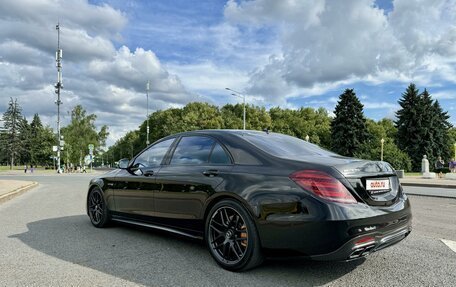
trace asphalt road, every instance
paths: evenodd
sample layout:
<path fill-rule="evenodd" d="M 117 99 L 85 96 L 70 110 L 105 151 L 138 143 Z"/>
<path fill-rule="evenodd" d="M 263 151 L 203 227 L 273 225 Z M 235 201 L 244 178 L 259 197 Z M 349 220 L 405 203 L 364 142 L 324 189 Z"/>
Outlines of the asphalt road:
<path fill-rule="evenodd" d="M 46 175 L 25 178 L 21 176 L 5 178 L 39 181 L 40 186 L 16 198 L 0 205 L 0 286 L 220 286 L 425 286 L 456 286 L 456 253 L 443 243 L 441 239 L 456 241 L 456 199 L 409 196 L 413 205 L 414 229 L 410 236 L 399 244 L 371 255 L 364 260 L 346 263 L 334 262 L 314 262 L 301 259 L 280 259 L 268 260 L 260 267 L 245 273 L 232 273 L 219 268 L 201 242 L 175 236 L 167 233 L 120 226 L 97 230 L 91 225 L 84 208 L 86 190 L 90 175 Z"/>

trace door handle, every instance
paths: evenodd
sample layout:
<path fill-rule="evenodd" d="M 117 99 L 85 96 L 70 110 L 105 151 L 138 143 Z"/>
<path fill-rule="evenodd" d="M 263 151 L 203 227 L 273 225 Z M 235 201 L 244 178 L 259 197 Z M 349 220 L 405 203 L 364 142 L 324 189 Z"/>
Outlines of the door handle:
<path fill-rule="evenodd" d="M 143 175 L 147 177 L 152 176 L 154 175 L 154 171 L 152 170 L 145 170 L 143 173 Z"/>
<path fill-rule="evenodd" d="M 219 172 L 218 170 L 209 169 L 211 170 L 206 170 L 202 172 L 203 174 L 203 175 L 211 177 L 216 176 L 220 173 Z"/>

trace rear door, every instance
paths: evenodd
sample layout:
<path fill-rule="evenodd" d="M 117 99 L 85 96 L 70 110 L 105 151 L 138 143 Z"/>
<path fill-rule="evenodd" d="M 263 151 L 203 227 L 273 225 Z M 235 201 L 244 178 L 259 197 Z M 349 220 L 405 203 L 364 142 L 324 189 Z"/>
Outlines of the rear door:
<path fill-rule="evenodd" d="M 162 166 L 156 178 L 157 184 L 161 184 L 161 189 L 155 192 L 155 206 L 156 216 L 160 217 L 161 223 L 165 224 L 193 230 L 201 228 L 202 224 L 201 220 L 203 208 L 207 198 L 214 193 L 217 187 L 222 183 L 233 167 L 231 159 L 229 155 L 223 146 L 213 138 L 204 136 L 185 136 L 181 138 L 167 164 Z"/>

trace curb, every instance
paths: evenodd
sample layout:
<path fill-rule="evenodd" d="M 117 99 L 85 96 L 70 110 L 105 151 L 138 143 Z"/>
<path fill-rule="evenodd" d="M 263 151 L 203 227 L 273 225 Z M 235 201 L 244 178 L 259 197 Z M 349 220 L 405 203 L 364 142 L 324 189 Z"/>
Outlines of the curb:
<path fill-rule="evenodd" d="M 0 203 L 2 203 L 7 201 L 26 192 L 27 191 L 37 186 L 38 184 L 38 182 L 32 182 L 31 184 L 18 188 L 10 192 L 0 196 Z"/>
<path fill-rule="evenodd" d="M 408 186 L 425 187 L 443 188 L 445 188 L 456 189 L 456 185 L 439 184 L 435 184 L 419 183 L 401 182 L 400 184 L 403 186 Z"/>

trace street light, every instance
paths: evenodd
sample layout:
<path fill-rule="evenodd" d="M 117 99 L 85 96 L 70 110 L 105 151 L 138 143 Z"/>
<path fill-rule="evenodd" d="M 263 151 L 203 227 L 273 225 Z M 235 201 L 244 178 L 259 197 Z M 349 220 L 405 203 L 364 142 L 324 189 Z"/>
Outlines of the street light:
<path fill-rule="evenodd" d="M 147 106 L 147 119 L 146 117 L 147 125 L 147 129 L 146 134 L 147 132 L 146 141 L 146 146 L 148 146 L 150 142 L 149 141 L 149 101 L 148 97 L 149 91 L 149 87 L 150 85 L 148 80 L 146 87 Z"/>
<path fill-rule="evenodd" d="M 383 161 L 383 156 L 384 144 L 384 140 L 385 139 L 381 138 L 381 161 Z"/>
<path fill-rule="evenodd" d="M 245 95 L 237 91 L 233 90 L 229 88 L 227 88 L 225 89 L 234 92 L 233 96 L 237 96 L 238 97 L 243 98 L 243 129 L 246 130 L 246 107 L 245 103 L 246 99 Z"/>
<path fill-rule="evenodd" d="M 456 143 L 454 143 L 454 150 L 455 154 L 453 155 L 455 155 L 454 159 L 456 160 Z"/>

